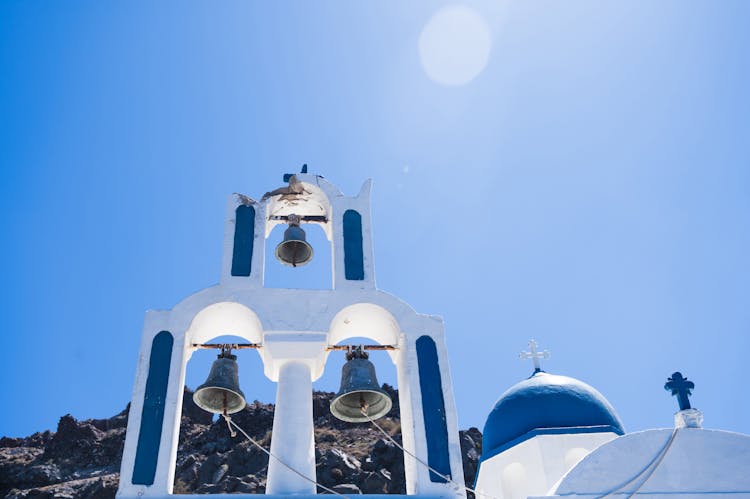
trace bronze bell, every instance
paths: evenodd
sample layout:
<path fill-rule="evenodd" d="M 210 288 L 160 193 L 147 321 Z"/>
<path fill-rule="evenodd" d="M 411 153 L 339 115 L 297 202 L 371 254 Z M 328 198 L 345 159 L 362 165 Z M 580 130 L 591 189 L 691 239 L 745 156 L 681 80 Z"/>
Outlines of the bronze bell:
<path fill-rule="evenodd" d="M 355 350 L 347 353 L 347 362 L 342 369 L 342 377 L 340 389 L 330 404 L 331 413 L 340 420 L 358 423 L 377 419 L 388 413 L 392 406 L 392 401 L 390 395 L 380 387 L 377 380 L 374 365 L 368 360 L 368 354 L 359 347 Z M 363 414 L 362 410 L 366 411 L 367 417 Z"/>
<path fill-rule="evenodd" d="M 192 396 L 196 405 L 209 412 L 217 414 L 231 414 L 241 411 L 246 405 L 245 396 L 239 387 L 238 372 L 238 367 L 235 356 L 230 353 L 228 349 L 222 349 L 222 352 L 214 362 L 206 382 L 198 387 Z"/>
<path fill-rule="evenodd" d="M 277 245 L 275 252 L 276 258 L 283 264 L 295 267 L 307 264 L 313 258 L 313 250 L 309 243 L 306 242 L 306 235 L 304 231 L 300 226 L 301 217 L 296 215 L 288 215 L 289 225 L 285 231 L 282 242 Z"/>

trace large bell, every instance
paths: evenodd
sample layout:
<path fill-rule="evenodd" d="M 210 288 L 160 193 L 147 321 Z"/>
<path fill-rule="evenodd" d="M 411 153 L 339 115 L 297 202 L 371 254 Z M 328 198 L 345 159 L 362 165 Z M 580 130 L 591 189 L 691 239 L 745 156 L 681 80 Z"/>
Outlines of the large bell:
<path fill-rule="evenodd" d="M 304 265 L 312 259 L 313 255 L 313 249 L 306 241 L 306 235 L 304 231 L 298 224 L 290 223 L 284 234 L 282 242 L 277 245 L 275 252 L 275 256 L 281 263 L 295 267 Z"/>
<path fill-rule="evenodd" d="M 330 404 L 330 409 L 333 415 L 343 421 L 359 423 L 377 419 L 385 415 L 391 409 L 392 403 L 390 395 L 380 387 L 377 380 L 374 366 L 367 358 L 367 354 L 360 348 L 347 354 L 347 363 L 343 366 L 341 384 L 340 389 Z M 367 412 L 367 417 L 362 412 L 363 408 Z"/>
<path fill-rule="evenodd" d="M 231 414 L 241 411 L 246 405 L 245 396 L 239 387 L 238 372 L 238 367 L 235 356 L 223 351 L 213 364 L 206 382 L 198 387 L 192 396 L 196 405 L 209 412 L 219 414 Z"/>

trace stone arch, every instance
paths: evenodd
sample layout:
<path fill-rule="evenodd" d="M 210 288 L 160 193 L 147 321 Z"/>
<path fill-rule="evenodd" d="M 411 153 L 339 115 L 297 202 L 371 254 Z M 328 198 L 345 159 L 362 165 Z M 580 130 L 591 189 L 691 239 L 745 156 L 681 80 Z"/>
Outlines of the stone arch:
<path fill-rule="evenodd" d="M 218 336 L 229 335 L 241 337 L 251 343 L 261 343 L 263 334 L 262 324 L 256 313 L 249 308 L 239 303 L 226 301 L 212 304 L 202 309 L 194 316 L 186 333 L 186 344 L 205 343 Z"/>
<path fill-rule="evenodd" d="M 328 343 L 333 346 L 348 338 L 357 337 L 364 337 L 372 340 L 382 345 L 398 345 L 401 332 L 399 324 L 390 312 L 383 307 L 370 303 L 357 303 L 348 306 L 339 311 L 333 319 L 328 332 Z M 393 352 L 389 352 L 394 360 Z"/>

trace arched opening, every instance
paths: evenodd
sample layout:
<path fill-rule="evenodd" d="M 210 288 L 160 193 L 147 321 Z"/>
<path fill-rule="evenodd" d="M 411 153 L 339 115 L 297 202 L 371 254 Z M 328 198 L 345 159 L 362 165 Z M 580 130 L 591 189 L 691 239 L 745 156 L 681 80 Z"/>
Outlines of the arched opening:
<path fill-rule="evenodd" d="M 323 375 L 314 383 L 313 406 L 316 452 L 320 456 L 317 472 L 318 482 L 342 493 L 387 494 L 406 494 L 402 451 L 385 437 L 375 426 L 368 422 L 356 423 L 341 421 L 331 413 L 330 404 L 341 387 L 342 370 L 346 362 L 346 351 L 332 351 L 328 357 Z M 387 352 L 367 349 L 369 360 L 375 367 L 377 380 L 381 388 L 389 394 L 392 402 L 391 410 L 375 422 L 392 438 L 401 445 L 401 426 L 396 367 Z M 379 345 L 366 337 L 351 337 L 340 341 L 336 345 Z"/>
<path fill-rule="evenodd" d="M 323 374 L 314 384 L 313 404 L 316 452 L 320 457 L 317 469 L 317 479 L 321 484 L 345 494 L 359 493 L 370 494 L 406 494 L 403 452 L 369 422 L 353 423 L 342 421 L 331 414 L 330 403 L 341 387 L 342 371 L 346 362 L 346 351 L 333 350 L 329 353 Z M 399 328 L 394 318 L 385 309 L 369 303 L 362 303 L 346 307 L 333 319 L 329 333 L 329 345 L 343 346 L 348 345 L 397 345 Z M 378 383 L 390 396 L 392 403 L 390 411 L 375 422 L 392 438 L 401 445 L 401 430 L 400 409 L 394 352 L 379 350 L 365 350 L 375 368 Z"/>
<path fill-rule="evenodd" d="M 199 311 L 193 318 L 188 329 L 185 334 L 187 345 L 208 343 L 210 339 L 222 335 L 232 335 L 240 337 L 243 341 L 251 343 L 261 343 L 263 330 L 259 317 L 251 309 L 237 302 L 226 301 L 212 304 Z"/>
<path fill-rule="evenodd" d="M 174 494 L 239 492 L 246 493 L 264 493 L 268 462 L 266 455 L 240 434 L 232 437 L 225 421 L 220 417 L 205 411 L 196 405 L 193 399 L 194 390 L 204 383 L 220 350 L 216 349 L 197 349 L 192 355 L 186 366 L 185 387 L 174 481 Z M 267 447 L 270 443 L 274 412 L 273 404 L 258 402 L 272 400 L 276 385 L 263 375 L 263 365 L 257 350 L 247 349 L 233 350 L 239 371 L 239 388 L 244 394 L 247 404 L 243 410 L 231 415 L 232 419 L 256 440 Z M 244 338 L 224 335 L 207 339 L 206 343 L 245 343 Z"/>
<path fill-rule="evenodd" d="M 288 226 L 284 223 L 275 226 L 267 239 L 265 259 L 264 287 L 271 288 L 312 289 L 332 289 L 333 285 L 332 262 L 332 255 L 331 244 L 328 240 L 324 231 L 318 224 L 310 223 L 304 223 L 300 226 L 305 232 L 307 241 L 313 249 L 313 257 L 308 263 L 295 267 L 283 264 L 276 259 L 275 253 L 277 245 L 283 240 L 285 230 Z"/>
<path fill-rule="evenodd" d="M 363 337 L 373 341 L 378 344 L 398 346 L 400 338 L 400 327 L 392 314 L 385 309 L 372 303 L 358 303 L 346 307 L 337 313 L 333 319 L 329 331 L 329 344 L 337 344 L 349 338 Z M 395 353 L 391 357 L 395 359 Z"/>
<path fill-rule="evenodd" d="M 226 423 L 222 418 L 198 407 L 193 400 L 194 390 L 205 382 L 213 364 L 221 350 L 216 348 L 194 348 L 185 367 L 185 383 L 173 488 L 174 494 L 203 493 L 265 493 L 268 457 L 240 434 L 232 438 Z M 231 415 L 232 419 L 253 438 L 267 447 L 270 442 L 274 411 L 272 404 L 260 402 L 274 399 L 275 385 L 264 376 L 262 360 L 257 349 L 232 349 L 239 372 L 239 388 L 244 394 L 247 404 L 243 410 Z M 195 316 L 186 334 L 186 345 L 227 344 L 240 344 L 259 343 L 262 337 L 261 324 L 254 312 L 242 305 L 232 302 L 221 302 L 205 308 Z"/>

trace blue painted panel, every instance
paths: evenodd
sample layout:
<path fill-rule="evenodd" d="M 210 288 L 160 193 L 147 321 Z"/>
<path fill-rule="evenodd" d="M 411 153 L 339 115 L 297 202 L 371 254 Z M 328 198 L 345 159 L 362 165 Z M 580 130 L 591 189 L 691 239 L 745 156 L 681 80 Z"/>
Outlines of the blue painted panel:
<path fill-rule="evenodd" d="M 451 473 L 448 446 L 448 437 L 445 406 L 440 371 L 436 346 L 432 338 L 428 336 L 421 336 L 416 342 L 419 378 L 422 400 L 422 407 L 424 416 L 425 432 L 427 439 L 428 463 L 430 467 L 447 476 L 452 477 Z M 430 481 L 445 484 L 447 480 L 430 470 Z"/>
<path fill-rule="evenodd" d="M 153 338 L 146 387 L 132 481 L 133 484 L 150 485 L 154 483 L 162 430 L 173 344 L 173 336 L 168 331 L 162 331 Z"/>
<path fill-rule="evenodd" d="M 231 274 L 233 276 L 249 276 L 251 272 L 254 236 L 255 211 L 252 206 L 241 205 L 236 210 L 236 217 Z"/>
<path fill-rule="evenodd" d="M 361 215 L 356 210 L 346 210 L 343 216 L 345 276 L 346 280 L 364 280 L 363 244 Z"/>

